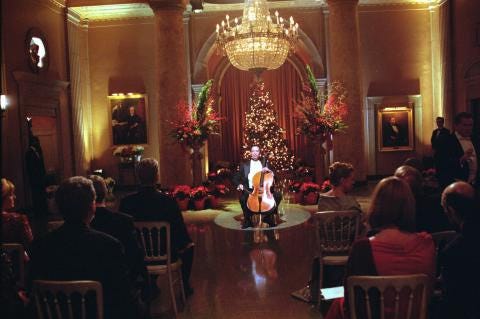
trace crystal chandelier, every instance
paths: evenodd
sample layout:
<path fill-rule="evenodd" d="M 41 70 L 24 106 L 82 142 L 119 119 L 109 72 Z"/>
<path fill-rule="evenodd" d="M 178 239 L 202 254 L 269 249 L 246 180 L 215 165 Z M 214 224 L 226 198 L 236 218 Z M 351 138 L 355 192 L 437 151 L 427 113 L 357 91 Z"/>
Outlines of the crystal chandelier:
<path fill-rule="evenodd" d="M 217 48 L 224 54 L 226 54 L 232 65 L 241 70 L 245 70 L 252 71 L 258 74 L 265 70 L 271 70 L 280 67 L 285 61 L 288 55 L 294 48 L 298 38 L 298 25 L 291 16 L 288 22 L 278 15 L 278 11 L 275 12 L 275 16 L 271 18 L 267 5 L 266 0 L 245 0 L 245 4 L 243 12 L 243 17 L 241 22 L 236 18 L 232 21 L 228 15 L 226 15 L 226 21 L 222 20 L 221 24 L 216 26 L 217 40 Z"/>

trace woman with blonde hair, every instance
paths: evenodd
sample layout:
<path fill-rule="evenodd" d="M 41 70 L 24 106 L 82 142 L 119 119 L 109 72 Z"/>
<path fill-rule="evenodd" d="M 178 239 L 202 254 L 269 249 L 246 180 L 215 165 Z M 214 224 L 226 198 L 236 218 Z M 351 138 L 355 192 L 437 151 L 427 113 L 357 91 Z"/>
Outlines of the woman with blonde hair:
<path fill-rule="evenodd" d="M 1 179 L 2 199 L 2 211 L 1 215 L 2 223 L 2 242 L 15 243 L 21 243 L 27 249 L 33 239 L 32 231 L 28 220 L 27 216 L 18 213 L 10 212 L 15 206 L 15 187 L 12 182 L 4 178 Z"/>
<path fill-rule="evenodd" d="M 434 243 L 430 235 L 426 233 L 415 233 L 415 200 L 408 184 L 399 178 L 395 177 L 388 177 L 380 181 L 373 192 L 371 205 L 368 214 L 368 222 L 371 228 L 375 231 L 375 235 L 368 238 L 364 238 L 355 242 L 352 248 L 347 265 L 346 276 L 384 276 L 397 275 L 426 274 L 433 280 L 435 273 L 435 250 Z M 344 312 L 343 301 L 334 302 L 325 319 L 340 318 L 349 318 Z M 347 306 L 345 310 L 349 311 Z"/>

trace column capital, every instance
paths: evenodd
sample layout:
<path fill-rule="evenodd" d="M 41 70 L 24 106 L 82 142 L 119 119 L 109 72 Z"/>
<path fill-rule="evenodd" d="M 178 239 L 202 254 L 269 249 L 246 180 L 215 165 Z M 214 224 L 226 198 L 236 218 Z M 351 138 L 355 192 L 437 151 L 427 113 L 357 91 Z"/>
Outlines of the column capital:
<path fill-rule="evenodd" d="M 178 10 L 183 12 L 186 8 L 186 6 L 188 1 L 186 0 L 148 0 L 148 3 L 154 12 L 156 11 L 169 10 Z"/>

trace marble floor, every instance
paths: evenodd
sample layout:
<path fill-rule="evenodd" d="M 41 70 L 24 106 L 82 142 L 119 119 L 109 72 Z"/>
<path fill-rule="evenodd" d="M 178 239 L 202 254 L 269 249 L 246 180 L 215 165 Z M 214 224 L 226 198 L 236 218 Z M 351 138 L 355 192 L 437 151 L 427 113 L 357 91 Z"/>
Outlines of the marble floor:
<path fill-rule="evenodd" d="M 194 293 L 187 301 L 187 305 L 180 314 L 179 318 L 250 318 L 274 318 L 278 319 L 295 318 L 322 318 L 321 313 L 310 305 L 291 297 L 292 292 L 304 286 L 309 279 L 311 263 L 314 253 L 314 236 L 312 220 L 308 218 L 305 222 L 289 227 L 264 231 L 238 230 L 221 227 L 214 221 L 219 211 L 206 210 L 184 212 L 184 217 L 195 246 L 195 255 L 191 283 L 194 288 Z M 357 198 L 364 209 L 368 204 L 371 187 L 357 190 Z M 289 203 L 288 207 L 312 213 L 316 211 L 316 206 L 304 206 Z M 241 214 L 240 207 L 234 198 L 223 202 L 229 210 L 237 210 Z"/>

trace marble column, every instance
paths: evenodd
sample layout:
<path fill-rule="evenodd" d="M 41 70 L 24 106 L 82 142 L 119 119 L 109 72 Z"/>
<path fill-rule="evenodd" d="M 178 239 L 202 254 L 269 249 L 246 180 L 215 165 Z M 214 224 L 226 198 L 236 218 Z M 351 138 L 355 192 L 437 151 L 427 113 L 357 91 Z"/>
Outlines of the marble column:
<path fill-rule="evenodd" d="M 359 31 L 358 6 L 358 0 L 327 0 L 328 6 L 328 27 L 329 31 L 328 35 L 329 61 L 328 67 L 329 81 L 339 81 L 343 82 L 348 92 L 346 102 L 348 106 L 348 114 L 346 120 L 348 127 L 344 133 L 335 134 L 334 138 L 333 157 L 334 161 L 343 161 L 352 163 L 355 168 L 355 173 L 357 181 L 366 181 L 366 163 L 364 141 L 364 131 L 363 98 L 361 82 Z"/>
<path fill-rule="evenodd" d="M 176 108 L 180 101 L 187 101 L 187 83 L 185 53 L 183 13 L 186 5 L 184 0 L 150 0 L 149 4 L 154 11 L 155 27 L 155 86 L 158 104 L 153 107 L 158 107 L 159 145 L 160 183 L 164 186 L 173 186 L 177 184 L 192 184 L 192 178 L 190 154 L 169 136 L 172 127 L 171 123 L 179 121 L 181 116 Z"/>

